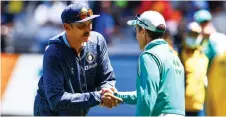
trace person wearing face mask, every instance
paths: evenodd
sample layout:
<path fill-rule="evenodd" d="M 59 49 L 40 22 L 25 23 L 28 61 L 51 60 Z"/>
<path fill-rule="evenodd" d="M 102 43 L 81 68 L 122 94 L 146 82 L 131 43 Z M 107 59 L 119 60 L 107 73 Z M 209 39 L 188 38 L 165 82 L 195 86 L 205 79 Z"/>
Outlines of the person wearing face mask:
<path fill-rule="evenodd" d="M 185 79 L 186 83 L 185 90 L 185 102 L 186 116 L 196 116 L 200 115 L 203 109 L 204 102 L 205 98 L 205 86 L 206 76 L 208 64 L 208 59 L 205 54 L 205 53 L 202 52 L 202 48 L 200 46 L 201 40 L 202 42 L 202 37 L 200 36 L 201 28 L 196 22 L 192 22 L 188 24 L 187 29 L 187 33 L 184 40 L 183 41 L 183 45 L 182 50 L 180 56 L 182 62 L 185 68 Z"/>
<path fill-rule="evenodd" d="M 107 46 L 104 37 L 100 34 L 94 31 L 91 31 L 92 27 L 92 20 L 100 15 L 93 15 L 92 10 L 86 4 L 82 3 L 75 3 L 66 7 L 62 13 L 61 18 L 65 31 L 49 40 L 49 43 L 45 50 L 44 54 L 43 65 L 43 74 L 39 80 L 37 94 L 35 98 L 34 107 L 34 116 L 85 116 L 89 112 L 90 108 L 103 103 L 105 106 L 110 107 L 115 106 L 123 100 L 112 95 L 112 98 L 107 97 L 107 99 L 101 90 L 106 90 L 115 87 L 115 75 L 108 56 L 107 51 Z"/>

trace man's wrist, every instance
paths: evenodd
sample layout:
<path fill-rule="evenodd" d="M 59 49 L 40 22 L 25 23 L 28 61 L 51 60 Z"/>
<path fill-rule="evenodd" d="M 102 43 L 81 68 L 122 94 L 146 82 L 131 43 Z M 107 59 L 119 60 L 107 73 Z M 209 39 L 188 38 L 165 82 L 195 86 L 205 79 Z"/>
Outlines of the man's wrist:
<path fill-rule="evenodd" d="M 99 102 L 101 103 L 102 102 L 101 97 L 102 97 L 101 92 L 102 91 L 95 91 L 94 93 L 93 91 L 95 99 Z"/>
<path fill-rule="evenodd" d="M 124 103 L 124 98 L 123 94 L 122 96 L 120 92 L 115 92 L 114 95 L 115 96 L 122 99 L 123 101 L 122 103 Z"/>

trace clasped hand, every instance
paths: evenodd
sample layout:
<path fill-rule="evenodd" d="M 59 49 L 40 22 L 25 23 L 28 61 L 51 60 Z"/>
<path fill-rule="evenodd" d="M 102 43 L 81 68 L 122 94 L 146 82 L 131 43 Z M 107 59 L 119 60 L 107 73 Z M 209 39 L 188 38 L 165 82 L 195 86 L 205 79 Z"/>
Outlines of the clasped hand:
<path fill-rule="evenodd" d="M 101 96 L 102 94 L 101 98 L 102 102 L 101 101 L 101 106 L 107 107 L 110 108 L 114 107 L 118 105 L 122 102 L 124 101 L 122 99 L 115 96 L 114 97 L 114 93 L 118 92 L 117 91 L 117 89 L 113 88 L 103 88 L 101 91 Z"/>

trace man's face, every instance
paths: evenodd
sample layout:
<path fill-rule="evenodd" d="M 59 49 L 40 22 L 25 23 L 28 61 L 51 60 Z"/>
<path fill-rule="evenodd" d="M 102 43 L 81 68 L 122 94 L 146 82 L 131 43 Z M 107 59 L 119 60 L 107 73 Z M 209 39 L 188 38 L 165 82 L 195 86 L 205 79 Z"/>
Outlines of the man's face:
<path fill-rule="evenodd" d="M 147 42 L 145 38 L 145 34 L 143 33 L 145 33 L 145 29 L 141 28 L 143 29 L 140 30 L 137 24 L 136 26 L 136 39 L 137 39 L 141 50 L 145 50 L 144 49 L 147 43 L 145 42 Z"/>
<path fill-rule="evenodd" d="M 204 21 L 200 23 L 200 27 L 201 25 L 202 30 L 207 26 L 208 26 L 210 22 L 208 21 Z"/>
<path fill-rule="evenodd" d="M 207 39 L 208 37 L 209 39 L 210 33 L 209 27 L 210 25 L 210 21 L 203 21 L 205 22 L 201 22 L 200 25 L 202 29 L 203 38 Z"/>
<path fill-rule="evenodd" d="M 204 39 L 208 39 L 211 34 L 215 32 L 216 32 L 216 30 L 212 24 L 210 23 L 209 23 L 206 25 L 205 26 L 202 31 L 202 34 Z"/>
<path fill-rule="evenodd" d="M 90 35 L 90 31 L 92 30 L 92 20 L 89 20 L 89 21 L 78 23 L 69 24 L 68 23 L 67 28 L 66 30 L 68 34 L 72 37 L 73 37 L 74 40 L 78 42 L 87 42 Z"/>
<path fill-rule="evenodd" d="M 191 31 L 187 33 L 185 40 L 184 40 L 186 45 L 188 46 L 186 47 L 193 48 L 193 49 L 199 46 L 202 40 L 202 39 L 199 34 L 200 33 L 193 31 Z"/>

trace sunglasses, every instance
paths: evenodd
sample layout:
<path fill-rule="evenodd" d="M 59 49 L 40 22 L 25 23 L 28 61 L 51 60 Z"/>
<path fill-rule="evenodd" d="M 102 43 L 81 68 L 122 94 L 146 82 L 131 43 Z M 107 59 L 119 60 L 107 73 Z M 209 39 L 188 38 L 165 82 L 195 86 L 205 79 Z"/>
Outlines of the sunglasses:
<path fill-rule="evenodd" d="M 136 14 L 135 19 L 136 20 L 148 27 L 149 26 L 140 19 L 140 14 Z"/>
<path fill-rule="evenodd" d="M 80 19 L 78 20 L 82 20 L 93 15 L 93 13 L 92 9 L 88 9 L 87 11 L 82 11 L 75 17 L 78 18 Z"/>

